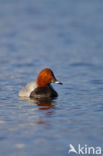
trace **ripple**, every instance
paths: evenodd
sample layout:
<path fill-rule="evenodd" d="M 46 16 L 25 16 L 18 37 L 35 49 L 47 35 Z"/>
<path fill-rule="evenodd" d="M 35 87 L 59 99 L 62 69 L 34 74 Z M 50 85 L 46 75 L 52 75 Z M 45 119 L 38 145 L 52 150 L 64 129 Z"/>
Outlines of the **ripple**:
<path fill-rule="evenodd" d="M 98 85 L 102 85 L 103 87 L 103 80 L 95 79 L 96 80 L 91 80 L 90 83 L 93 84 Z"/>
<path fill-rule="evenodd" d="M 79 63 L 74 63 L 70 64 L 70 66 L 77 67 L 94 67 L 94 65 L 90 63 L 78 62 Z"/>
<path fill-rule="evenodd" d="M 16 148 L 21 149 L 22 149 L 26 146 L 23 144 L 19 144 L 21 143 L 17 144 L 16 143 Z"/>

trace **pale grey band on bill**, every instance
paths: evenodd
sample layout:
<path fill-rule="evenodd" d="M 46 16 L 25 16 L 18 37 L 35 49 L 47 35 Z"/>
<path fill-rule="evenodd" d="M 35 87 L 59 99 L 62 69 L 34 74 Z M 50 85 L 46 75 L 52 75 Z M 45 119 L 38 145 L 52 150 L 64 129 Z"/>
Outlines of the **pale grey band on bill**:
<path fill-rule="evenodd" d="M 60 85 L 64 84 L 56 80 L 54 83 L 58 84 L 62 84 Z"/>

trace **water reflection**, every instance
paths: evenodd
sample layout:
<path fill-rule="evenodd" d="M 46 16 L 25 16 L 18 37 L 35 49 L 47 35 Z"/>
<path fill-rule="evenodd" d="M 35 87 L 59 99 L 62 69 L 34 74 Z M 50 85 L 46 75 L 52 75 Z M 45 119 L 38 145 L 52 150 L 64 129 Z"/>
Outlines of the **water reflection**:
<path fill-rule="evenodd" d="M 37 125 L 46 124 L 50 123 L 49 122 L 47 118 L 48 115 L 52 115 L 54 111 L 54 109 L 56 105 L 55 98 L 50 99 L 46 98 L 40 99 L 35 99 L 27 98 L 21 97 L 23 98 L 19 98 L 19 100 L 23 100 L 27 102 L 29 104 L 33 104 L 31 105 L 37 106 L 39 111 L 42 110 L 43 110 L 44 113 L 40 112 L 39 117 L 38 115 L 38 120 L 36 122 Z"/>
<path fill-rule="evenodd" d="M 30 104 L 35 105 L 36 104 L 37 105 L 39 110 L 49 110 L 55 108 L 55 101 L 53 101 L 57 98 L 45 98 L 39 99 L 27 98 L 23 97 L 21 98 L 20 96 L 19 100 L 24 100 L 28 102 Z M 48 113 L 49 113 L 49 112 L 48 111 Z"/>

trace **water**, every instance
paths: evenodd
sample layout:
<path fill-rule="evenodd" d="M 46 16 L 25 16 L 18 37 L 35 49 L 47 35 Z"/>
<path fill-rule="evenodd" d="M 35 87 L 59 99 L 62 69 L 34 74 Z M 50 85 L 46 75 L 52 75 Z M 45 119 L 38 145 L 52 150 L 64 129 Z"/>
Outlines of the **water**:
<path fill-rule="evenodd" d="M 6 0 L 4 1 L 0 0 L 0 156 L 45 156 L 59 156 L 68 155 L 69 144 L 73 144 L 76 148 L 78 144 L 84 145 L 101 146 L 102 148 L 103 142 L 103 42 L 103 1 L 101 0 L 84 1 L 54 0 L 17 0 Z M 35 101 L 28 99 L 18 99 L 18 92 L 22 86 L 31 81 L 36 80 L 37 76 L 41 69 L 46 67 L 48 67 L 52 69 L 59 80 L 63 82 L 63 86 L 53 85 L 59 94 L 58 98 L 51 101 Z"/>

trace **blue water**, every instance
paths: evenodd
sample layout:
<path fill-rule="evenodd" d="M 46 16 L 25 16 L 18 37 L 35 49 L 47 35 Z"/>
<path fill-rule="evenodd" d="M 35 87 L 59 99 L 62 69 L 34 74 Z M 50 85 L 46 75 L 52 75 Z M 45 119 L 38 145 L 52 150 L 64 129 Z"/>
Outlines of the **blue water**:
<path fill-rule="evenodd" d="M 73 144 L 76 148 L 78 144 L 92 146 L 101 146 L 103 151 L 103 0 L 85 0 L 87 1 L 80 0 L 76 1 L 64 0 L 4 0 L 5 1 L 0 0 L 0 156 L 64 156 L 68 155 L 69 144 Z M 44 67 L 48 67 L 52 69 L 57 79 L 63 82 L 63 86 L 53 85 L 59 94 L 58 98 L 52 101 L 44 101 L 40 102 L 28 99 L 18 99 L 18 92 L 22 86 L 33 80 L 36 80 L 38 74 Z"/>

